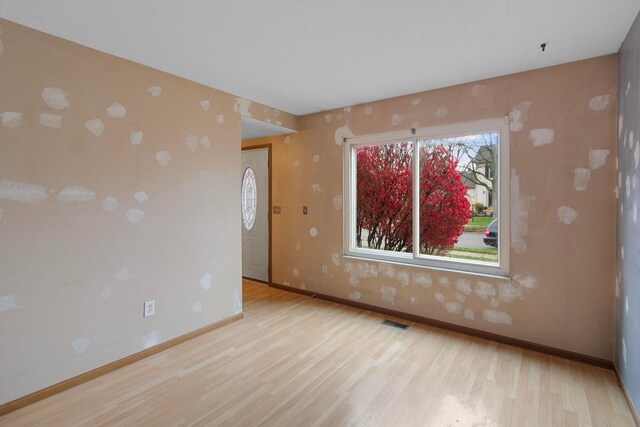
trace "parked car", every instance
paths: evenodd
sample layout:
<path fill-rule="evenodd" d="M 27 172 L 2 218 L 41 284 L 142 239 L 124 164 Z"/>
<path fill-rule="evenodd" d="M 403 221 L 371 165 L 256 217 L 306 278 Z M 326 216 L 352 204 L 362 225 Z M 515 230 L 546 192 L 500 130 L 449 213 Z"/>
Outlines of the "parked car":
<path fill-rule="evenodd" d="M 489 224 L 486 229 L 485 234 L 483 241 L 485 244 L 497 248 L 498 244 L 498 218 L 494 218 Z"/>

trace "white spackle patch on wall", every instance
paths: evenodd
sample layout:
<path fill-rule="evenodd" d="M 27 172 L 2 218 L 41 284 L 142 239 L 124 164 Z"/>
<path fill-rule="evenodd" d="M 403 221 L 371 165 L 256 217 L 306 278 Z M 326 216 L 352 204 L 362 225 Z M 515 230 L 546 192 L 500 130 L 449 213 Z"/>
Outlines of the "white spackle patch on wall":
<path fill-rule="evenodd" d="M 197 302 L 195 303 L 193 303 L 191 309 L 194 313 L 201 313 L 202 311 L 202 304 Z"/>
<path fill-rule="evenodd" d="M 320 192 L 322 191 L 321 186 L 319 183 L 315 183 L 311 185 L 313 193 L 314 192 Z"/>
<path fill-rule="evenodd" d="M 484 85 L 474 85 L 471 89 L 471 93 L 470 91 L 471 96 L 477 96 L 484 92 L 486 90 L 486 86 Z"/>
<path fill-rule="evenodd" d="M 629 175 L 626 176 L 625 185 L 625 189 L 626 197 L 628 198 L 630 197 L 632 184 L 631 183 L 631 179 Z"/>
<path fill-rule="evenodd" d="M 454 295 L 456 300 L 460 301 L 461 302 L 465 302 L 466 299 L 466 295 L 460 292 L 456 292 Z"/>
<path fill-rule="evenodd" d="M 342 209 L 342 196 L 340 195 L 338 195 L 333 197 L 333 203 L 336 210 L 338 210 Z"/>
<path fill-rule="evenodd" d="M 417 302 L 417 298 L 414 296 L 410 296 L 410 300 L 409 298 L 411 304 L 416 304 Z"/>
<path fill-rule="evenodd" d="M 637 170 L 640 163 L 640 143 L 636 143 L 634 151 L 634 157 L 635 167 Z"/>
<path fill-rule="evenodd" d="M 363 111 L 365 115 L 371 115 L 373 112 L 373 107 L 369 105 L 365 106 Z"/>
<path fill-rule="evenodd" d="M 513 132 L 518 132 L 524 130 L 524 124 L 528 117 L 528 111 L 533 102 L 527 101 L 516 104 L 513 106 L 512 111 L 509 113 L 510 129 Z"/>
<path fill-rule="evenodd" d="M 326 123 L 330 123 L 332 120 L 332 114 L 328 113 L 325 116 L 324 114 L 324 118 L 326 122 Z"/>
<path fill-rule="evenodd" d="M 396 271 L 394 266 L 390 264 L 387 264 L 381 263 L 380 262 L 378 271 L 381 276 L 390 279 L 395 279 L 396 277 Z"/>
<path fill-rule="evenodd" d="M 71 345 L 73 349 L 77 354 L 81 354 L 85 352 L 87 350 L 91 343 L 89 339 L 83 336 L 81 336 L 72 341 Z"/>
<path fill-rule="evenodd" d="M 482 315 L 483 319 L 487 322 L 497 324 L 512 324 L 512 320 L 511 316 L 507 313 L 495 310 L 485 309 Z"/>
<path fill-rule="evenodd" d="M 610 104 L 611 99 L 611 95 L 600 95 L 594 97 L 589 100 L 589 108 L 594 111 L 601 111 L 607 108 Z"/>
<path fill-rule="evenodd" d="M 521 299 L 523 298 L 534 290 L 538 288 L 538 280 L 534 277 L 529 274 L 523 273 L 519 273 L 513 276 L 512 285 L 514 284 L 518 292 Z"/>
<path fill-rule="evenodd" d="M 440 277 L 438 281 L 440 286 L 444 288 L 448 288 L 450 285 L 450 279 L 447 277 Z"/>
<path fill-rule="evenodd" d="M 78 186 L 67 186 L 58 194 L 57 199 L 63 202 L 85 202 L 92 201 L 96 199 L 96 194 L 88 189 L 84 187 Z"/>
<path fill-rule="evenodd" d="M 89 131 L 96 136 L 100 136 L 103 132 L 105 128 L 105 126 L 102 120 L 98 119 L 91 119 L 93 120 L 88 120 L 85 124 L 85 128 Z"/>
<path fill-rule="evenodd" d="M 575 190 L 579 191 L 583 191 L 587 189 L 588 185 L 588 180 L 589 182 L 591 172 L 590 169 L 586 168 L 579 167 L 574 170 L 574 178 L 573 182 Z"/>
<path fill-rule="evenodd" d="M 3 112 L 2 115 L 2 122 L 4 127 L 9 128 L 16 128 L 21 126 L 22 122 L 22 117 L 23 117 L 22 113 L 16 112 Z"/>
<path fill-rule="evenodd" d="M 401 270 L 403 271 L 398 271 L 396 277 L 397 279 L 400 283 L 403 288 L 409 285 L 410 280 L 408 272 Z"/>
<path fill-rule="evenodd" d="M 152 86 L 147 89 L 147 90 L 151 95 L 155 97 L 159 97 L 160 96 L 162 92 L 162 88 L 159 86 Z"/>
<path fill-rule="evenodd" d="M 36 204 L 45 201 L 49 194 L 43 186 L 25 183 L 16 182 L 4 179 L 0 181 L 0 199 L 16 201 L 21 203 Z"/>
<path fill-rule="evenodd" d="M 112 196 L 107 196 L 103 201 L 103 209 L 108 212 L 110 212 L 114 211 L 118 208 L 119 204 L 116 197 Z"/>
<path fill-rule="evenodd" d="M 59 88 L 44 88 L 41 95 L 46 104 L 50 107 L 57 110 L 61 110 L 69 107 L 70 103 L 67 98 L 69 94 L 63 90 Z"/>
<path fill-rule="evenodd" d="M 39 123 L 45 127 L 54 128 L 60 128 L 62 125 L 62 116 L 60 115 L 45 113 L 41 113 L 39 117 Z"/>
<path fill-rule="evenodd" d="M 431 276 L 429 275 L 431 274 L 419 272 L 421 273 L 414 273 L 416 272 L 412 273 L 412 282 L 416 285 L 420 286 L 426 289 L 431 287 L 433 282 Z"/>
<path fill-rule="evenodd" d="M 146 192 L 142 191 L 141 191 L 134 193 L 134 199 L 140 203 L 144 203 L 148 201 L 149 199 L 149 197 Z"/>
<path fill-rule="evenodd" d="M 236 100 L 234 106 L 234 112 L 238 113 L 243 116 L 247 117 L 251 117 L 252 116 L 249 110 L 252 104 L 253 103 L 249 100 L 242 98 L 236 98 Z"/>
<path fill-rule="evenodd" d="M 141 145 L 143 138 L 144 135 L 142 131 L 132 131 L 130 135 L 130 140 L 133 146 Z"/>
<path fill-rule="evenodd" d="M 22 309 L 23 307 L 17 303 L 13 295 L 2 295 L 4 296 L 0 296 L 0 312 L 9 310 L 18 309 Z"/>
<path fill-rule="evenodd" d="M 622 341 L 622 352 L 623 362 L 626 367 L 627 356 L 627 354 L 625 338 L 623 336 Z"/>
<path fill-rule="evenodd" d="M 216 120 L 220 125 L 224 124 L 225 119 L 223 114 L 219 114 L 216 116 Z"/>
<path fill-rule="evenodd" d="M 439 107 L 436 112 L 436 118 L 440 118 L 439 119 L 446 117 L 448 114 L 448 109 L 445 107 Z"/>
<path fill-rule="evenodd" d="M 185 138 L 185 144 L 186 144 L 188 148 L 192 153 L 196 151 L 198 147 L 198 138 L 196 135 L 190 134 Z"/>
<path fill-rule="evenodd" d="M 233 307 L 233 311 L 234 315 L 240 314 L 242 312 L 243 308 L 242 299 L 242 295 L 240 289 L 236 287 L 233 291 L 233 299 L 232 303 Z M 305 285 L 301 285 L 302 288 Z"/>
<path fill-rule="evenodd" d="M 445 307 L 447 311 L 447 312 L 451 313 L 456 314 L 460 313 L 462 310 L 462 306 L 459 302 L 455 301 L 450 301 L 445 303 Z"/>
<path fill-rule="evenodd" d="M 436 294 L 435 292 L 434 299 L 437 301 L 444 304 L 446 302 L 446 298 L 445 297 L 441 292 L 437 292 Z"/>
<path fill-rule="evenodd" d="M 292 166 L 294 167 L 298 167 L 300 166 L 300 162 L 299 160 L 295 160 L 292 162 Z"/>
<path fill-rule="evenodd" d="M 101 291 L 100 294 L 101 299 L 105 300 L 111 298 L 113 295 L 113 286 L 110 285 Z"/>
<path fill-rule="evenodd" d="M 537 129 L 532 129 L 529 133 L 529 139 L 532 143 L 534 147 L 538 147 L 544 145 L 550 144 L 554 142 L 555 135 L 555 131 L 553 129 L 545 128 L 541 128 Z"/>
<path fill-rule="evenodd" d="M 348 298 L 355 301 L 359 301 L 361 297 L 361 293 L 357 291 L 354 291 L 348 294 Z"/>
<path fill-rule="evenodd" d="M 635 224 L 637 221 L 637 206 L 636 202 L 634 202 L 633 207 L 633 220 Z"/>
<path fill-rule="evenodd" d="M 557 208 L 557 216 L 561 222 L 568 225 L 575 221 L 578 216 L 578 214 L 576 210 L 570 207 L 566 206 L 561 206 Z"/>
<path fill-rule="evenodd" d="M 490 303 L 491 307 L 496 308 L 500 305 L 500 300 L 497 298 L 493 297 L 490 299 Z"/>
<path fill-rule="evenodd" d="M 400 125 L 404 118 L 404 116 L 396 113 L 394 113 L 391 118 L 391 124 L 392 126 L 396 126 Z"/>
<path fill-rule="evenodd" d="M 155 157 L 159 164 L 163 166 L 167 166 L 172 159 L 171 154 L 167 151 L 157 151 Z"/>
<path fill-rule="evenodd" d="M 521 194 L 520 183 L 520 179 L 515 169 L 511 169 L 511 176 L 510 188 L 511 206 L 510 216 L 511 246 L 515 253 L 523 253 L 527 247 L 524 237 L 528 234 L 528 210 L 531 203 L 535 198 L 532 196 L 528 196 Z"/>
<path fill-rule="evenodd" d="M 334 265 L 339 266 L 341 263 L 341 257 L 340 253 L 332 253 L 331 257 Z"/>
<path fill-rule="evenodd" d="M 344 141 L 345 138 L 350 138 L 354 136 L 349 127 L 347 123 L 344 125 L 337 128 L 334 134 L 334 138 L 336 145 L 342 145 Z"/>
<path fill-rule="evenodd" d="M 476 285 L 474 290 L 476 295 L 481 299 L 485 300 L 490 297 L 494 297 L 496 295 L 496 291 L 495 286 L 489 283 L 481 281 L 477 281 Z"/>
<path fill-rule="evenodd" d="M 511 283 L 500 283 L 497 284 L 498 294 L 498 298 L 503 301 L 509 303 L 513 301 L 518 298 L 522 298 L 522 295 L 518 288 L 514 287 Z"/>
<path fill-rule="evenodd" d="M 207 290 L 211 289 L 212 285 L 212 275 L 208 273 L 206 273 L 200 278 L 199 283 L 200 286 L 203 290 Z"/>
<path fill-rule="evenodd" d="M 344 265 L 344 272 L 350 276 L 349 281 L 349 282 L 351 286 L 355 286 L 359 283 L 359 279 L 357 273 L 357 269 L 354 263 L 350 262 L 345 262 Z M 294 277 L 297 270 L 294 269 Z"/>
<path fill-rule="evenodd" d="M 210 149 L 211 145 L 211 141 L 209 137 L 207 136 L 203 136 L 205 137 L 201 137 L 199 140 L 200 145 L 205 149 Z"/>
<path fill-rule="evenodd" d="M 314 154 L 312 157 L 312 162 L 314 163 L 318 163 L 320 160 L 320 155 L 318 154 Z"/>
<path fill-rule="evenodd" d="M 609 154 L 609 150 L 605 149 L 591 149 L 589 152 L 589 167 L 592 169 L 597 169 L 601 167 L 605 164 L 607 157 Z"/>
<path fill-rule="evenodd" d="M 395 302 L 396 292 L 396 288 L 392 286 L 389 286 L 385 284 L 383 284 L 380 289 L 381 297 L 382 301 L 389 303 L 394 306 Z"/>
<path fill-rule="evenodd" d="M 130 271 L 129 270 L 127 266 L 125 266 L 116 272 L 115 277 L 118 282 L 122 282 L 135 278 L 136 276 Z"/>
<path fill-rule="evenodd" d="M 296 268 L 295 267 L 292 271 L 292 275 L 295 277 L 298 277 L 299 275 L 299 270 Z"/>
<path fill-rule="evenodd" d="M 131 223 L 136 223 L 141 222 L 143 218 L 145 213 L 141 210 L 136 208 L 133 208 L 128 210 L 126 214 L 127 220 Z"/>
<path fill-rule="evenodd" d="M 287 135 L 283 140 L 283 142 L 285 145 L 289 145 L 291 142 L 291 136 Z"/>
<path fill-rule="evenodd" d="M 160 331 L 156 330 L 153 330 L 148 333 L 142 338 L 142 344 L 144 349 L 150 348 L 159 344 L 160 340 Z"/>
<path fill-rule="evenodd" d="M 201 108 L 205 111 L 208 111 L 210 108 L 210 101 L 208 100 L 201 100 L 200 103 Z"/>
<path fill-rule="evenodd" d="M 412 102 L 410 102 L 412 106 L 416 106 L 420 104 L 422 100 L 422 98 L 418 97 L 420 98 L 415 98 L 410 101 Z"/>
<path fill-rule="evenodd" d="M 466 279 L 457 279 L 456 282 L 456 290 L 466 295 L 470 295 L 472 293 L 471 282 L 470 280 Z"/>
<path fill-rule="evenodd" d="M 311 237 L 317 237 L 318 233 L 318 231 L 316 227 L 312 227 L 309 229 L 309 233 Z"/>
<path fill-rule="evenodd" d="M 625 297 L 625 314 L 628 315 L 629 311 L 629 299 L 627 294 Z"/>
<path fill-rule="evenodd" d="M 115 118 L 122 118 L 126 116 L 127 111 L 125 107 L 121 104 L 116 102 L 107 108 L 107 113 L 110 117 Z"/>
<path fill-rule="evenodd" d="M 475 312 L 473 309 L 469 308 L 465 308 L 464 313 L 464 317 L 469 320 L 475 320 Z"/>

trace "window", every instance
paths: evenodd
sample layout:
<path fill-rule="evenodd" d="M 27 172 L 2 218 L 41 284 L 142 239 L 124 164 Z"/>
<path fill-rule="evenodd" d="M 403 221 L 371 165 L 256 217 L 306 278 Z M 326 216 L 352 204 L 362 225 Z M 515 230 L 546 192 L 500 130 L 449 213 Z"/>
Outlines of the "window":
<path fill-rule="evenodd" d="M 508 190 L 508 128 L 506 119 L 495 119 L 349 138 L 345 147 L 345 255 L 487 274 L 506 275 L 508 271 L 508 204 L 504 193 Z"/>
<path fill-rule="evenodd" d="M 244 173 L 242 182 L 241 199 L 242 217 L 244 226 L 247 231 L 250 231 L 253 227 L 256 218 L 257 202 L 257 192 L 255 176 L 251 168 L 247 168 Z"/>

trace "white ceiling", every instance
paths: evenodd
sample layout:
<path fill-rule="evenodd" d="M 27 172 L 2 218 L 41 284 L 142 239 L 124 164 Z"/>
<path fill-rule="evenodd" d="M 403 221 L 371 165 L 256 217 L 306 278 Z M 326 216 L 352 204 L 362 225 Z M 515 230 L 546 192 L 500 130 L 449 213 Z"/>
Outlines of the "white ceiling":
<path fill-rule="evenodd" d="M 140 63 L 295 114 L 304 114 L 478 80 L 616 52 L 640 8 L 639 0 L 284 0 L 264 1 L 238 0 L 0 0 L 1 17 Z M 548 41 L 547 51 L 543 54 L 538 45 Z"/>
<path fill-rule="evenodd" d="M 291 133 L 295 131 L 269 123 L 246 117 L 241 117 L 241 140 L 277 135 Z"/>

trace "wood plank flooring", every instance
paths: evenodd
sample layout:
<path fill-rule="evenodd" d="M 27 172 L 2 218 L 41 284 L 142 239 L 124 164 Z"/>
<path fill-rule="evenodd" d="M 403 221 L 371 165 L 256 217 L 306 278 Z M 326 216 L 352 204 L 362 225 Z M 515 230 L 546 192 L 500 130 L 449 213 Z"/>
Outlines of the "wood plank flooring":
<path fill-rule="evenodd" d="M 517 348 L 417 324 L 406 330 L 380 324 L 385 316 L 282 291 L 246 281 L 244 285 L 244 318 L 178 346 L 0 418 L 0 426 L 202 426 L 206 425 L 269 426 L 570 426 L 634 426 L 630 411 L 613 372 Z"/>

